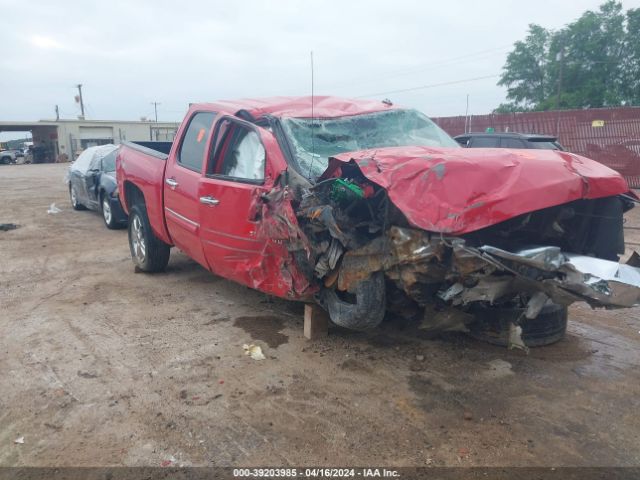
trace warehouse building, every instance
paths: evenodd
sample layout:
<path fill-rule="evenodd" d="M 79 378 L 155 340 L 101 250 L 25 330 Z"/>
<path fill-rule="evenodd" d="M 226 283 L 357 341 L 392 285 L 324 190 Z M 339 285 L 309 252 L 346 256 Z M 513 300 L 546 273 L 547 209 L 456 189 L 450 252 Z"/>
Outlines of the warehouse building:
<path fill-rule="evenodd" d="M 0 121 L 0 132 L 31 132 L 33 143 L 41 162 L 54 162 L 61 154 L 66 154 L 70 160 L 76 159 L 80 152 L 88 147 L 110 143 L 118 144 L 127 141 L 172 141 L 180 123 L 170 122 L 136 121 L 78 120 L 42 120 L 33 122 L 22 122 Z"/>

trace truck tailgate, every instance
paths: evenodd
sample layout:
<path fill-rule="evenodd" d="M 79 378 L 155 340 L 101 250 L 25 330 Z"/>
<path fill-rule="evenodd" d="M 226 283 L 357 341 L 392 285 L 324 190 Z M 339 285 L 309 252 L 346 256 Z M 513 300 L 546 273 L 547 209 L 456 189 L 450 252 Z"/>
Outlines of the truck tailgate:
<path fill-rule="evenodd" d="M 122 205 L 128 215 L 133 195 L 138 195 L 137 191 L 141 192 L 145 202 L 150 224 L 155 234 L 166 243 L 172 244 L 171 240 L 165 225 L 164 216 L 163 186 L 167 155 L 161 152 L 125 141 L 121 146 L 116 161 L 116 169 L 118 185 Z"/>

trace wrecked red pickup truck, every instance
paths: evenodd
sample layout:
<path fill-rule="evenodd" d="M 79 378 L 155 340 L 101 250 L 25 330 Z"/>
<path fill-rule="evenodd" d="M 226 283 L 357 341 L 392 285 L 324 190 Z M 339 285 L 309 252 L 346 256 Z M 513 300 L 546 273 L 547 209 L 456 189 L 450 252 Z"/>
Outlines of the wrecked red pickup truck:
<path fill-rule="evenodd" d="M 384 103 L 323 97 L 279 98 L 192 105 L 167 154 L 125 142 L 116 160 L 120 198 L 129 215 L 129 241 L 133 262 L 145 272 L 161 271 L 167 265 L 171 246 L 176 246 L 213 273 L 279 297 L 320 303 L 336 324 L 357 330 L 378 326 L 387 311 L 423 318 L 422 327 L 433 330 L 466 330 L 493 342 L 524 348 L 557 340 L 565 333 L 567 305 L 582 300 L 594 307 L 621 308 L 636 305 L 640 297 L 640 270 L 617 261 L 624 251 L 623 214 L 637 199 L 618 173 L 592 160 L 566 152 L 535 150 L 463 149 L 421 112 Z"/>

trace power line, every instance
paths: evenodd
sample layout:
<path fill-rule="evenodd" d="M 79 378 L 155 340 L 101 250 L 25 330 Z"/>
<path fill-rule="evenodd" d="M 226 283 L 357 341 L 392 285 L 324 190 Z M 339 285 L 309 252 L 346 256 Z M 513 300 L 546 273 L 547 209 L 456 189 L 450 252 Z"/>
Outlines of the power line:
<path fill-rule="evenodd" d="M 355 86 L 401 76 L 415 74 L 433 68 L 458 63 L 463 60 L 467 60 L 476 57 L 486 57 L 488 53 L 500 52 L 512 46 L 510 45 L 504 45 L 499 47 L 470 53 L 464 55 L 443 59 L 433 62 L 424 64 L 415 68 L 396 71 L 382 76 L 375 76 L 363 82 L 335 84 L 328 88 L 339 88 L 343 86 Z"/>
<path fill-rule="evenodd" d="M 380 96 L 389 94 L 402 93 L 406 92 L 443 86 L 463 83 L 486 79 L 498 77 L 501 75 L 496 74 L 490 75 L 470 78 L 458 80 L 439 83 L 401 89 L 374 93 L 358 96 L 354 98 L 364 98 L 369 97 Z"/>
<path fill-rule="evenodd" d="M 90 106 L 92 105 L 88 103 L 85 105 L 85 109 L 87 113 L 87 116 L 91 118 L 97 118 L 94 111 L 92 106 Z"/>

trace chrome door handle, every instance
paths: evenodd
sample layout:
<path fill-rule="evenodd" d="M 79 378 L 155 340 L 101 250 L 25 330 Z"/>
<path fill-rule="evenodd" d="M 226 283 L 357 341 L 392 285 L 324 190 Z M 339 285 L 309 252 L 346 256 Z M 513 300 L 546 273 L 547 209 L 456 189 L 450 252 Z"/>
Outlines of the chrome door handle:
<path fill-rule="evenodd" d="M 199 198 L 200 203 L 212 206 L 215 206 L 219 204 L 219 200 L 213 197 L 209 196 L 204 196 Z"/>
<path fill-rule="evenodd" d="M 178 186 L 179 184 L 175 179 L 171 178 L 167 178 L 166 177 L 165 182 L 169 187 L 174 188 Z"/>

